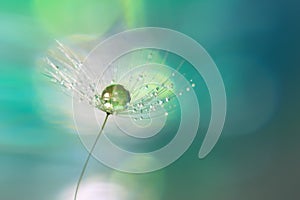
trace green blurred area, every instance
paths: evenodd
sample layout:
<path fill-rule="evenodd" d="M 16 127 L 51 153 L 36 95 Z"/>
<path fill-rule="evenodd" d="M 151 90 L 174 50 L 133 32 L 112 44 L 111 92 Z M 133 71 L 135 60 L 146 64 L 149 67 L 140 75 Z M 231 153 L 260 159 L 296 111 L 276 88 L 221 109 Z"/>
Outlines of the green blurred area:
<path fill-rule="evenodd" d="M 291 1 L 225 1 L 191 0 L 187 1 L 155 0 L 140 1 L 126 0 L 90 0 L 14 0 L 0 2 L 0 185 L 0 200 L 48 200 L 64 199 L 63 195 L 67 190 L 72 192 L 87 153 L 76 134 L 71 113 L 72 107 L 70 98 L 62 93 L 39 73 L 37 61 L 45 52 L 55 39 L 67 38 L 84 45 L 92 39 L 102 39 L 109 35 L 131 28 L 147 26 L 156 26 L 174 29 L 188 35 L 203 45 L 216 63 L 224 79 L 228 101 L 228 113 L 223 135 L 214 149 L 205 160 L 199 160 L 197 156 L 209 119 L 210 111 L 207 103 L 209 95 L 203 85 L 204 96 L 200 97 L 201 118 L 199 133 L 189 150 L 176 162 L 161 171 L 140 175 L 126 174 L 114 171 L 93 160 L 89 165 L 86 177 L 96 177 L 95 182 L 115 183 L 128 194 L 124 199 L 163 200 L 175 199 L 244 200 L 260 199 L 267 200 L 300 199 L 299 186 L 299 115 L 299 31 L 299 3 Z M 138 165 L 143 163 L 132 161 Z"/>

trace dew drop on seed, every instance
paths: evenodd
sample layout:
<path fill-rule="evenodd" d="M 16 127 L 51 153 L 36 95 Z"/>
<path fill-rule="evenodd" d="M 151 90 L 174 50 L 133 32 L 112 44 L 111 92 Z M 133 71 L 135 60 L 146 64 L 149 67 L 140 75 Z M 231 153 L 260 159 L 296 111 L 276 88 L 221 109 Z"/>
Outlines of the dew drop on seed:
<path fill-rule="evenodd" d="M 139 81 L 143 80 L 143 75 L 139 75 L 138 78 Z"/>

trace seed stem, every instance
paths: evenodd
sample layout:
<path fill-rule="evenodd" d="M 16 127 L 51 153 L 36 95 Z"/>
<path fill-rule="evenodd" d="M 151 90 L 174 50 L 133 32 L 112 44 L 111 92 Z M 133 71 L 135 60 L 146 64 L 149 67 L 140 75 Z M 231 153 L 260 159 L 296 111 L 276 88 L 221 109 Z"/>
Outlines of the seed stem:
<path fill-rule="evenodd" d="M 111 113 L 106 113 L 106 116 L 102 125 L 101 129 L 98 134 L 95 140 L 91 149 L 90 150 L 87 158 L 82 169 L 80 176 L 78 180 L 75 192 L 74 200 L 78 199 L 77 198 L 77 196 L 80 184 L 82 180 L 83 176 L 85 172 L 89 161 L 92 154 L 92 152 L 93 152 L 100 137 L 106 124 L 108 117 L 110 114 Z"/>

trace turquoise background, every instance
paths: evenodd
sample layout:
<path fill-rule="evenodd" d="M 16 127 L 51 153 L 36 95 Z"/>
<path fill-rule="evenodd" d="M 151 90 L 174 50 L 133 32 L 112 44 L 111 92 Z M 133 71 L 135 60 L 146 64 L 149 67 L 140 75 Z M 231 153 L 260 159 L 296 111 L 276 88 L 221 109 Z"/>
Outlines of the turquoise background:
<path fill-rule="evenodd" d="M 70 97 L 66 96 L 54 87 L 39 73 L 37 60 L 42 56 L 55 39 L 66 38 L 83 44 L 92 39 L 96 39 L 130 28 L 148 26 L 164 27 L 179 31 L 197 40 L 209 53 L 217 65 L 223 77 L 227 93 L 228 103 L 228 114 L 223 133 L 218 143 L 209 156 L 202 160 L 198 159 L 197 154 L 202 142 L 209 118 L 209 109 L 205 109 L 201 114 L 204 121 L 194 142 L 185 154 L 173 164 L 157 172 L 139 175 L 128 174 L 114 171 L 92 159 L 87 171 L 86 178 L 94 178 L 96 183 L 102 183 L 101 187 L 106 188 L 108 183 L 112 183 L 123 189 L 129 197 L 124 199 L 146 199 L 231 200 L 252 200 L 299 199 L 300 158 L 299 153 L 299 64 L 300 6 L 297 1 L 273 1 L 269 0 L 255 1 L 177 0 L 150 0 L 140 1 L 126 0 L 122 1 L 108 0 L 17 0 L 5 1 L 1 0 L 0 5 L 0 188 L 0 200 L 41 200 L 72 199 L 64 197 L 65 192 L 71 194 L 87 153 L 76 134 L 71 115 Z M 114 199 L 104 195 L 96 199 Z M 203 94 L 203 98 L 207 100 L 209 94 Z M 134 160 L 137 165 L 144 164 Z"/>

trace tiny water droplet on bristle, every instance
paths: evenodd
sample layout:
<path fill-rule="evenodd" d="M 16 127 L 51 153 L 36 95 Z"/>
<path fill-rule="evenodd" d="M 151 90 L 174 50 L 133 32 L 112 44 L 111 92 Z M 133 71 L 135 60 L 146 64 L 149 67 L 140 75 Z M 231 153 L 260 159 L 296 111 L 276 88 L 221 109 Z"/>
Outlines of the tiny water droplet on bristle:
<path fill-rule="evenodd" d="M 143 80 L 143 75 L 139 75 L 138 78 L 139 81 Z"/>

